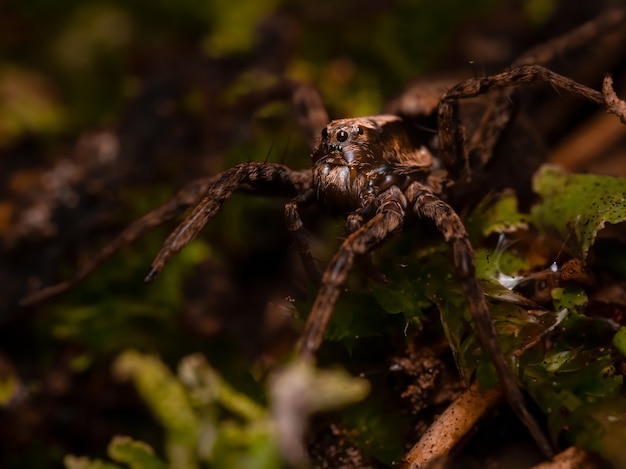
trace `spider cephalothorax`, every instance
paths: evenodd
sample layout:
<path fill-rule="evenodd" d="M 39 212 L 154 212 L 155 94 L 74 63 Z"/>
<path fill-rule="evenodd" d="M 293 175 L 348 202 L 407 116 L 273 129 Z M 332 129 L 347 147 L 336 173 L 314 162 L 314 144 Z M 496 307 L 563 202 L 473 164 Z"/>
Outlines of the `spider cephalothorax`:
<path fill-rule="evenodd" d="M 439 162 L 424 145 L 419 142 L 409 124 L 399 117 L 392 115 L 378 115 L 367 117 L 335 120 L 326 125 L 322 131 L 320 143 L 312 153 L 313 165 L 313 178 L 318 200 L 333 210 L 346 213 L 359 210 L 371 211 L 377 207 L 377 196 L 394 185 L 404 189 L 412 178 L 424 182 L 431 172 L 440 166 Z"/>

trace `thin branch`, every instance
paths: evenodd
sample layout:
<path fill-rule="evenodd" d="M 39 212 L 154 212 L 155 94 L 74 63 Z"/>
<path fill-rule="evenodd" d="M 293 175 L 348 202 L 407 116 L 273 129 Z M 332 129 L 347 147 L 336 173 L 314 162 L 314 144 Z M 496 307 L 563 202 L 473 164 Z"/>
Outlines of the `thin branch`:
<path fill-rule="evenodd" d="M 597 457 L 587 452 L 575 447 L 571 447 L 556 455 L 551 461 L 547 461 L 533 467 L 532 469 L 595 469 L 599 467 L 599 462 Z"/>
<path fill-rule="evenodd" d="M 399 469 L 417 469 L 431 467 L 445 459 L 450 452 L 467 433 L 472 429 L 479 419 L 485 415 L 502 397 L 501 388 L 495 387 L 480 391 L 477 384 L 473 383 L 470 387 L 461 394 L 432 424 L 412 449 L 408 452 L 399 466 Z"/>
<path fill-rule="evenodd" d="M 613 80 L 610 75 L 606 75 L 603 82 L 603 92 L 608 110 L 608 112 L 618 116 L 623 124 L 626 124 L 626 101 L 619 99 L 613 88 Z"/>

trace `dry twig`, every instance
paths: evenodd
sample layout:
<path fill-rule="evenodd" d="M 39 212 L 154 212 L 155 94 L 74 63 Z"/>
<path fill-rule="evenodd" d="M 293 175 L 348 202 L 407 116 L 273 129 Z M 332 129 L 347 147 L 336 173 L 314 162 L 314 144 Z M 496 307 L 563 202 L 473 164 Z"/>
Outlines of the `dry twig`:
<path fill-rule="evenodd" d="M 612 76 L 608 75 L 604 77 L 603 86 L 603 92 L 608 110 L 608 112 L 618 116 L 623 124 L 626 124 L 626 102 L 618 98 L 613 88 L 613 81 Z"/>
<path fill-rule="evenodd" d="M 430 467 L 444 459 L 461 439 L 473 428 L 477 421 L 499 401 L 502 396 L 501 388 L 495 387 L 480 391 L 478 384 L 474 383 L 447 408 L 428 429 L 417 444 L 408 452 L 399 466 L 399 469 L 416 469 Z"/>

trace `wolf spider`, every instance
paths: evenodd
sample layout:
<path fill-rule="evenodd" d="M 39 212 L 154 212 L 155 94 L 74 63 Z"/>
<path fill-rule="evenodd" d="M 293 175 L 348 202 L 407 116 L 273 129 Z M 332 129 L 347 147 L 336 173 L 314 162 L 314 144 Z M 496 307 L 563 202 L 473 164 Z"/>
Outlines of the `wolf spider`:
<path fill-rule="evenodd" d="M 36 303 L 65 291 L 83 279 L 117 250 L 191 207 L 191 212 L 169 236 L 154 260 L 145 281 L 153 280 L 172 257 L 192 240 L 235 192 L 258 193 L 292 198 L 285 206 L 286 228 L 293 233 L 307 274 L 320 287 L 298 343 L 301 357 L 312 357 L 319 348 L 342 287 L 357 259 L 368 254 L 401 228 L 407 219 L 415 217 L 434 225 L 451 248 L 453 263 L 475 325 L 477 334 L 495 366 L 508 402 L 546 455 L 552 455 L 551 445 L 528 410 L 523 396 L 499 344 L 482 288 L 475 275 L 474 252 L 461 218 L 446 200 L 446 190 L 452 179 L 458 184 L 470 178 L 472 170 L 488 163 L 500 136 L 512 117 L 511 96 L 513 86 L 535 82 L 543 82 L 612 109 L 607 87 L 603 94 L 549 70 L 538 63 L 547 63 L 562 51 L 581 44 L 622 22 L 624 11 L 608 12 L 572 31 L 524 54 L 506 72 L 467 80 L 459 84 L 434 85 L 435 95 L 427 96 L 419 88 L 411 87 L 388 106 L 386 114 L 330 121 L 319 94 L 312 86 L 285 80 L 271 88 L 245 97 L 243 101 L 252 108 L 275 99 L 289 100 L 311 149 L 312 167 L 304 170 L 293 170 L 281 164 L 258 162 L 242 163 L 215 176 L 191 181 L 173 199 L 135 221 L 84 266 L 69 280 L 31 294 L 22 304 Z M 346 217 L 346 236 L 320 277 L 305 235 L 299 210 L 311 203 L 318 203 L 329 211 Z M 490 98 L 478 125 L 469 138 L 459 116 L 459 101 L 490 93 Z M 436 146 L 421 138 L 419 121 L 429 116 L 437 118 Z"/>

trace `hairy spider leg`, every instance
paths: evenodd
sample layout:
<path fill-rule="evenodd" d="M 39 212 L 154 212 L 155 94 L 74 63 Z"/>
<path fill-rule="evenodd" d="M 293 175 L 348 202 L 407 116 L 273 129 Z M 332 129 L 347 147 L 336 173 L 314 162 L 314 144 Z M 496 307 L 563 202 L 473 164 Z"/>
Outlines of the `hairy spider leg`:
<path fill-rule="evenodd" d="M 451 88 L 443 97 L 440 104 L 438 114 L 438 131 L 440 150 L 439 156 L 449 170 L 456 174 L 468 172 L 470 159 L 469 148 L 466 144 L 466 139 L 464 127 L 460 122 L 458 108 L 458 100 L 467 98 L 476 97 L 492 90 L 533 82 L 545 82 L 556 88 L 570 92 L 601 105 L 605 103 L 604 97 L 602 93 L 538 65 L 524 65 L 514 69 L 486 77 L 469 79 Z"/>
<path fill-rule="evenodd" d="M 314 192 L 311 188 L 311 169 L 296 171 L 280 164 L 248 162 L 236 166 L 219 174 L 209 188 L 203 191 L 204 197 L 167 239 L 152 263 L 152 267 L 146 277 L 146 281 L 151 281 L 163 268 L 170 258 L 190 242 L 217 212 L 225 200 L 231 197 L 234 192 L 241 191 L 283 196 L 303 195 L 296 196 L 296 210 L 292 211 L 291 204 L 287 209 L 292 218 L 288 220 L 288 226 L 294 227 L 297 243 L 308 275 L 313 279 L 319 278 L 304 232 L 300 218 L 297 212 L 297 205 L 314 196 Z M 281 80 L 273 86 L 266 89 L 250 93 L 240 100 L 240 105 L 256 108 L 271 101 L 280 100 L 289 100 L 297 122 L 311 149 L 315 148 L 321 130 L 329 119 L 319 91 L 309 84 L 292 80 Z"/>
<path fill-rule="evenodd" d="M 576 28 L 562 35 L 552 39 L 525 52 L 510 65 L 512 69 L 528 65 L 545 65 L 553 61 L 557 57 L 587 44 L 598 37 L 605 34 L 624 24 L 626 17 L 626 8 L 606 10 L 599 15 Z M 467 142 L 468 154 L 472 164 L 482 168 L 492 157 L 494 149 L 503 131 L 511 119 L 514 107 L 512 97 L 515 88 L 509 87 L 499 90 L 497 94 L 490 99 L 483 113 L 480 123 Z"/>
<path fill-rule="evenodd" d="M 317 286 L 321 283 L 321 275 L 317 267 L 316 262 L 310 247 L 299 211 L 302 206 L 309 204 L 317 200 L 315 189 L 312 188 L 298 195 L 285 205 L 285 220 L 288 231 L 292 232 L 296 241 L 305 272 L 312 283 Z"/>
<path fill-rule="evenodd" d="M 473 250 L 467 238 L 466 230 L 452 209 L 440 200 L 425 186 L 414 183 L 407 191 L 407 196 L 411 203 L 416 202 L 414 210 L 423 216 L 432 218 L 444 237 L 452 246 L 456 269 L 469 304 L 479 338 L 487 350 L 501 379 L 505 395 L 512 408 L 527 428 L 544 454 L 551 456 L 553 452 L 550 444 L 534 419 L 528 411 L 522 394 L 509 367 L 497 343 L 496 334 L 482 291 L 474 275 Z M 450 89 L 441 100 L 438 115 L 438 130 L 440 149 L 440 157 L 452 172 L 468 174 L 470 167 L 470 151 L 479 151 L 467 144 L 464 127 L 460 123 L 458 112 L 459 100 L 478 96 L 494 89 L 500 89 L 520 84 L 535 82 L 545 82 L 556 88 L 562 89 L 583 97 L 598 104 L 604 104 L 610 95 L 601 93 L 538 65 L 522 65 L 511 70 L 487 77 L 470 79 Z M 499 135 L 497 119 L 495 129 L 490 130 L 491 137 Z M 430 202 L 418 199 L 430 197 Z"/>
<path fill-rule="evenodd" d="M 312 182 L 311 169 L 296 171 L 280 164 L 253 162 L 240 164 L 219 174 L 216 181 L 208 188 L 203 199 L 198 203 L 192 211 L 168 237 L 152 263 L 152 267 L 146 277 L 146 282 L 154 279 L 173 255 L 177 253 L 191 241 L 216 214 L 224 202 L 236 192 L 241 191 L 292 197 L 298 193 L 309 190 Z"/>
<path fill-rule="evenodd" d="M 346 217 L 345 230 L 346 235 L 354 232 L 362 226 L 364 222 L 373 216 L 378 206 L 376 198 L 373 194 L 369 193 L 364 196 L 362 201 L 363 207 L 352 212 Z M 380 271 L 372 261 L 368 252 L 366 255 L 357 257 L 356 262 L 360 270 L 364 272 L 367 277 L 382 285 L 387 284 L 387 279 L 383 272 Z"/>
<path fill-rule="evenodd" d="M 188 183 L 179 190 L 174 198 L 136 220 L 97 253 L 86 261 L 70 279 L 44 288 L 28 295 L 19 303 L 23 306 L 32 305 L 49 299 L 63 293 L 78 284 L 88 276 L 100 265 L 122 248 L 130 244 L 159 226 L 175 218 L 200 202 L 210 189 L 223 177 L 224 173 L 210 177 L 197 179 Z M 315 148 L 320 132 L 329 119 L 319 91 L 313 85 L 293 80 L 280 80 L 274 85 L 264 89 L 251 92 L 238 99 L 238 105 L 247 110 L 259 108 L 273 101 L 289 101 L 297 123 L 311 149 Z M 283 191 L 279 186 L 277 195 L 291 196 L 304 186 L 298 182 L 294 191 Z M 244 187 L 240 187 L 241 191 L 255 192 L 254 187 Z"/>
<path fill-rule="evenodd" d="M 197 204 L 209 187 L 219 179 L 219 175 L 210 177 L 193 180 L 180 189 L 173 199 L 171 199 L 159 207 L 147 213 L 127 227 L 116 237 L 105 246 L 96 254 L 88 259 L 70 279 L 42 289 L 24 298 L 19 304 L 25 306 L 41 302 L 65 292 L 83 280 L 101 264 L 107 260 L 123 247 L 131 244 L 157 227 L 173 219 L 192 206 Z"/>
<path fill-rule="evenodd" d="M 483 291 L 475 275 L 474 254 L 467 232 L 461 220 L 454 210 L 427 187 L 417 182 L 413 182 L 405 192 L 408 202 L 412 206 L 412 210 L 419 216 L 432 221 L 452 249 L 454 266 L 469 307 L 480 343 L 485 347 L 493 363 L 500 378 L 504 393 L 511 407 L 529 431 L 543 453 L 548 457 L 552 457 L 553 453 L 552 447 L 534 418 L 528 411 L 524 397 L 497 340 L 497 332 L 494 326 L 485 298 Z"/>
<path fill-rule="evenodd" d="M 302 357 L 312 357 L 322 344 L 325 333 L 341 290 L 354 263 L 356 256 L 360 256 L 368 253 L 391 234 L 398 230 L 402 225 L 406 210 L 406 199 L 398 187 L 392 186 L 380 195 L 381 203 L 377 213 L 369 220 L 345 239 L 325 269 L 320 287 L 310 313 L 304 326 L 299 345 L 299 352 Z"/>
<path fill-rule="evenodd" d="M 346 218 L 345 229 L 347 234 L 352 233 L 361 227 L 364 223 L 364 221 L 372 217 L 375 211 L 378 207 L 376 197 L 373 193 L 368 193 L 363 195 L 361 203 L 362 207 L 348 214 Z"/>

